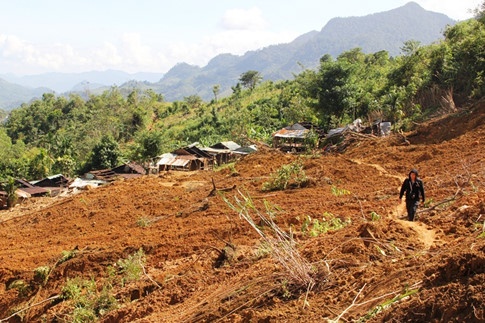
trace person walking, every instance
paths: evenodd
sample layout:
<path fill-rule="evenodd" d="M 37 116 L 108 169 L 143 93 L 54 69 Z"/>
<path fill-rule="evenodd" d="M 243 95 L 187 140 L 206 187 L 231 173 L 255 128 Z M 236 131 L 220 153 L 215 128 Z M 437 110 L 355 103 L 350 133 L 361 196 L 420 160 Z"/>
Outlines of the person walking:
<path fill-rule="evenodd" d="M 414 221 L 416 212 L 419 204 L 420 198 L 424 204 L 425 198 L 424 186 L 422 180 L 418 178 L 418 170 L 414 169 L 410 171 L 407 179 L 405 179 L 401 187 L 399 198 L 401 202 L 404 194 L 406 199 L 406 207 L 409 221 Z"/>

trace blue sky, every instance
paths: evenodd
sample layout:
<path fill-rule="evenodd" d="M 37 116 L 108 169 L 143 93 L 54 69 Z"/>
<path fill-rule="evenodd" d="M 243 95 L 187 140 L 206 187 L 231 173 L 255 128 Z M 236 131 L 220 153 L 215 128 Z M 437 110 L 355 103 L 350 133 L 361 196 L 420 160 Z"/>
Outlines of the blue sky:
<path fill-rule="evenodd" d="M 157 0 L 0 0 L 0 74 L 9 73 L 20 75 L 54 72 L 79 72 L 97 70 L 115 69 L 130 72 L 165 72 L 180 61 L 203 66 L 217 54 L 226 53 L 240 54 L 273 44 L 289 42 L 299 35 L 314 30 L 320 30 L 332 17 L 360 16 L 388 10 L 404 5 L 409 0 L 369 0 L 365 1 L 349 0 L 332 1 L 314 0 L 259 0 L 183 0 L 175 1 Z M 415 0 L 426 9 L 446 14 L 454 19 L 463 20 L 472 16 L 470 10 L 476 8 L 483 0 Z"/>

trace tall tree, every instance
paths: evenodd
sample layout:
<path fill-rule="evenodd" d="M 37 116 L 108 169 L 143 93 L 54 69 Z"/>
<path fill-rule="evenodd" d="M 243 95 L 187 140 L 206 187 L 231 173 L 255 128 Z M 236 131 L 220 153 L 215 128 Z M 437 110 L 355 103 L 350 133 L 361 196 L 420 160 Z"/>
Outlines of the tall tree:
<path fill-rule="evenodd" d="M 262 79 L 262 78 L 261 74 L 257 71 L 254 70 L 250 70 L 240 75 L 239 80 L 244 87 L 249 88 L 252 92 L 256 86 Z"/>
<path fill-rule="evenodd" d="M 219 91 L 220 93 L 220 86 L 221 85 L 218 84 L 214 85 L 212 89 L 214 96 L 214 101 L 217 102 Z"/>
<path fill-rule="evenodd" d="M 141 162 L 145 162 L 156 156 L 160 154 L 162 149 L 162 140 L 163 136 L 161 132 L 157 131 L 144 131 L 137 136 L 136 141 L 136 145 L 134 153 L 132 157 L 137 161 Z"/>
<path fill-rule="evenodd" d="M 92 169 L 104 169 L 111 168 L 117 166 L 118 161 L 121 156 L 118 143 L 110 136 L 103 136 L 100 142 L 95 145 L 92 151 L 91 156 L 91 161 L 90 165 Z"/>

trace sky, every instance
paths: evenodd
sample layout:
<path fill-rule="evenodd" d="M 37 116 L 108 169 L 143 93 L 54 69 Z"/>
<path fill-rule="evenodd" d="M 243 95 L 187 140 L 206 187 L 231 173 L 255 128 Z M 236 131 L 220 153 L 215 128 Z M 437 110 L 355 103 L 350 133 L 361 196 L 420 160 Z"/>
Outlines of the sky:
<path fill-rule="evenodd" d="M 321 30 L 330 19 L 336 17 L 361 16 L 393 9 L 406 4 L 410 0 L 369 0 L 365 1 L 351 0 L 330 1 L 322 0 L 180 0 L 176 1 L 156 0 L 0 0 L 0 74 L 30 75 L 51 72 L 73 73 L 90 71 L 119 70 L 131 73 L 140 72 L 165 73 L 176 64 L 182 62 L 202 66 L 206 65 L 210 59 L 221 53 L 241 55 L 250 50 L 256 50 L 269 45 L 290 42 L 298 36 L 313 30 Z M 415 0 L 425 9 L 446 14 L 456 20 L 464 20 L 472 17 L 472 10 L 478 7 L 484 0 Z"/>

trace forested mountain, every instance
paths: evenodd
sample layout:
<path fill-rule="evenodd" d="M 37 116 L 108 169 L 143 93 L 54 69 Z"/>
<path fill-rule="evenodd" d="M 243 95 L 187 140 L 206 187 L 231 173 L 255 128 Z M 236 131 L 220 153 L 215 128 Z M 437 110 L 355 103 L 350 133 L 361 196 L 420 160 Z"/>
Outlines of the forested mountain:
<path fill-rule="evenodd" d="M 255 70 L 260 72 L 266 80 L 279 80 L 292 78 L 293 74 L 301 72 L 303 67 L 308 68 L 314 68 L 319 65 L 319 60 L 324 54 L 329 54 L 335 57 L 347 50 L 358 47 L 362 49 L 364 53 L 371 53 L 383 50 L 388 51 L 393 56 L 399 55 L 404 42 L 410 40 L 418 41 L 423 44 L 429 44 L 441 38 L 446 26 L 453 25 L 454 21 L 445 15 L 433 12 L 427 11 L 413 1 L 404 6 L 390 11 L 359 17 L 335 18 L 329 21 L 325 27 L 319 32 L 313 31 L 299 37 L 291 43 L 271 46 L 260 50 L 248 52 L 242 56 L 227 54 L 220 55 L 211 60 L 206 67 L 192 66 L 182 63 L 175 66 L 157 83 L 153 84 L 154 90 L 163 94 L 168 101 L 179 100 L 186 96 L 196 94 L 207 100 L 212 98 L 212 85 L 220 84 L 222 94 L 229 93 L 230 87 L 236 84 L 240 74 L 249 70 Z"/>
<path fill-rule="evenodd" d="M 34 88 L 27 87 L 12 83 L 0 78 L 0 109 L 5 110 L 9 110 L 15 108 L 19 106 L 23 103 L 32 100 L 32 99 L 41 97 L 43 93 L 52 92 L 50 89 L 44 87 Z"/>

